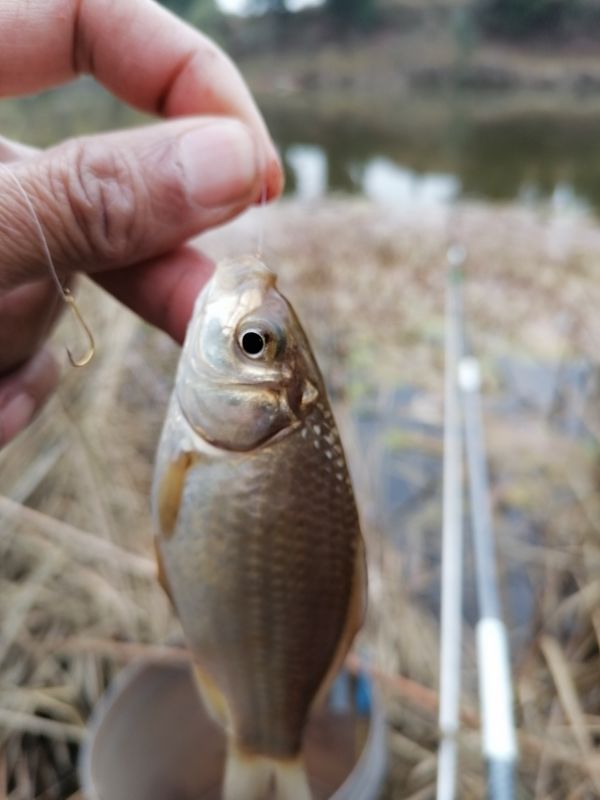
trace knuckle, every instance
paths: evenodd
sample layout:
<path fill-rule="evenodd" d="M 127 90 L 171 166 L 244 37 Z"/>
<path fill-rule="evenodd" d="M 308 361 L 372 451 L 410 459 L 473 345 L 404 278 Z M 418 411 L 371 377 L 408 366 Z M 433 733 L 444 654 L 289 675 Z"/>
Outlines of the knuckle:
<path fill-rule="evenodd" d="M 75 230 L 75 240 L 86 255 L 103 261 L 116 262 L 137 247 L 142 237 L 143 201 L 144 193 L 141 186 L 141 179 L 129 155 L 98 140 L 82 138 L 67 143 L 61 178 Z"/>

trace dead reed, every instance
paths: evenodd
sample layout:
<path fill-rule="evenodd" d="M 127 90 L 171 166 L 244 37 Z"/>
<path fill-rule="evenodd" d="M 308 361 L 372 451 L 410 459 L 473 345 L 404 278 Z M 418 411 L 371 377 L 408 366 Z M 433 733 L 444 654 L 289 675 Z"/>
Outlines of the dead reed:
<path fill-rule="evenodd" d="M 369 622 L 356 651 L 381 684 L 389 713 L 391 763 L 386 798 L 432 798 L 435 784 L 441 455 L 444 251 L 449 239 L 460 238 L 469 249 L 466 301 L 475 348 L 485 363 L 487 428 L 505 606 L 512 638 L 521 760 L 519 775 L 523 798 L 585 800 L 600 796 L 600 371 L 600 282 L 596 265 L 600 234 L 587 218 L 476 206 L 391 212 L 361 202 L 331 201 L 318 205 L 283 204 L 265 215 L 267 257 L 303 318 L 331 387 L 356 484 L 370 552 L 371 598 Z M 141 656 L 181 658 L 179 651 L 163 647 L 179 630 L 154 576 L 148 501 L 154 449 L 170 388 L 178 349 L 161 334 L 143 325 L 88 283 L 81 287 L 83 309 L 98 339 L 99 354 L 90 369 L 66 372 L 61 390 L 33 426 L 0 454 L 0 797 L 21 800 L 77 797 L 76 758 L 88 715 L 109 682 L 124 664 Z M 474 650 L 472 576 L 466 571 L 463 731 L 461 737 L 461 798 L 482 798 L 485 787 L 479 749 Z M 253 248 L 257 222 L 252 215 L 229 230 L 206 237 L 206 248 L 217 256 Z M 77 336 L 66 319 L 55 336 L 60 344 Z"/>

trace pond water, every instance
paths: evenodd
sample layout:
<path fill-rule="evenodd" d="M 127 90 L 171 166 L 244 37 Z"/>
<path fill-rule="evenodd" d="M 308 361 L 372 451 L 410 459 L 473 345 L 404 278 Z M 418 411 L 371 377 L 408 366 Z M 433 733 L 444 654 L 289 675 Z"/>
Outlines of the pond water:
<path fill-rule="evenodd" d="M 265 108 L 267 119 L 285 158 L 289 191 L 307 200 L 331 192 L 362 194 L 377 201 L 396 204 L 409 203 L 424 206 L 464 199 L 511 201 L 532 205 L 543 203 L 556 208 L 600 208 L 600 159 L 596 153 L 600 134 L 600 108 L 568 110 L 557 101 L 551 108 L 532 110 L 522 103 L 515 105 L 472 97 L 461 98 L 438 96 L 398 98 L 390 111 L 353 116 L 351 111 L 325 117 L 311 114 L 308 109 Z"/>
<path fill-rule="evenodd" d="M 265 97 L 260 103 L 285 160 L 288 193 L 308 201 L 331 192 L 361 194 L 380 202 L 426 206 L 466 198 L 550 205 L 556 208 L 600 208 L 600 158 L 597 143 L 600 139 L 600 106 L 555 99 L 543 109 L 526 102 L 508 102 L 506 97 L 450 95 L 391 95 L 387 103 L 381 98 L 370 108 L 365 108 L 363 99 L 352 99 L 336 110 L 336 100 L 300 94 Z M 0 103 L 0 133 L 44 146 L 68 136 L 140 123 L 145 117 L 124 106 L 87 79 L 37 97 Z"/>

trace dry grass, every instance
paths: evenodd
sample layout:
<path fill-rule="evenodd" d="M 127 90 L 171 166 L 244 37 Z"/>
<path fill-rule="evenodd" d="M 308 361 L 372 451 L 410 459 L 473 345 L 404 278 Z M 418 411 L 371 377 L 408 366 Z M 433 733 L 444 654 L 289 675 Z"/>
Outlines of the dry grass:
<path fill-rule="evenodd" d="M 582 799 L 598 796 L 600 721 L 600 541 L 598 376 L 578 393 L 560 377 L 571 363 L 596 364 L 600 341 L 600 283 L 595 265 L 600 235 L 588 220 L 482 207 L 391 212 L 364 204 L 331 201 L 315 207 L 289 204 L 265 213 L 269 259 L 306 324 L 330 384 L 350 458 L 369 544 L 371 580 L 371 618 L 359 645 L 382 685 L 389 713 L 391 759 L 388 798 L 431 798 L 435 781 L 440 503 L 439 471 L 412 504 L 383 515 L 382 484 L 390 464 L 416 485 L 423 478 L 416 467 L 423 456 L 439 464 L 442 413 L 443 255 L 449 238 L 461 237 L 470 253 L 466 298 L 475 348 L 484 356 L 488 398 L 486 414 L 505 601 L 512 635 L 521 753 L 522 797 Z M 98 358 L 86 371 L 67 371 L 59 394 L 33 426 L 0 455 L 0 799 L 66 798 L 77 791 L 76 755 L 91 708 L 122 665 L 167 641 L 178 629 L 154 577 L 148 497 L 154 450 L 178 352 L 172 344 L 87 285 L 82 290 L 84 308 L 99 342 Z M 482 798 L 485 789 L 479 751 L 474 652 L 470 624 L 465 625 L 461 798 Z M 547 408 L 507 401 L 506 377 L 500 366 L 508 357 L 556 371 L 556 389 Z M 229 231 L 207 237 L 206 247 L 217 256 L 251 248 L 258 223 L 254 215 Z M 389 413 L 394 393 L 406 386 L 415 390 L 396 417 Z M 564 409 L 586 424 L 587 436 L 570 435 Z M 386 421 L 365 439 L 361 426 L 368 419 Z M 75 334 L 66 319 L 56 338 L 71 342 Z M 467 616 L 472 616 L 471 575 L 466 573 Z"/>

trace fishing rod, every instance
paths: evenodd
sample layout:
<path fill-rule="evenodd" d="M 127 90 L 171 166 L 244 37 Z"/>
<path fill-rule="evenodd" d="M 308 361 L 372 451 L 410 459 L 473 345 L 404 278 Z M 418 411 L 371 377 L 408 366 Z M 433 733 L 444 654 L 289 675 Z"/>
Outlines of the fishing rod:
<path fill-rule="evenodd" d="M 517 756 L 516 738 L 513 711 L 513 695 L 507 631 L 502 618 L 498 587 L 492 518 L 489 499 L 490 495 L 483 429 L 481 401 L 481 374 L 478 360 L 466 349 L 459 363 L 458 380 L 461 392 L 470 494 L 471 520 L 474 549 L 479 616 L 476 628 L 480 704 L 482 720 L 482 749 L 487 765 L 488 788 L 487 795 L 490 800 L 513 800 L 515 793 L 515 771 Z"/>
<path fill-rule="evenodd" d="M 440 741 L 438 757 L 436 800 L 452 800 L 456 797 L 457 781 L 460 692 L 462 629 L 463 500 L 461 398 L 458 383 L 458 367 L 464 351 L 462 324 L 462 269 L 466 253 L 458 244 L 448 248 L 447 257 L 448 266 L 446 296 L 444 434 L 443 521 L 442 538 L 440 677 L 440 692 L 439 721 Z"/>

